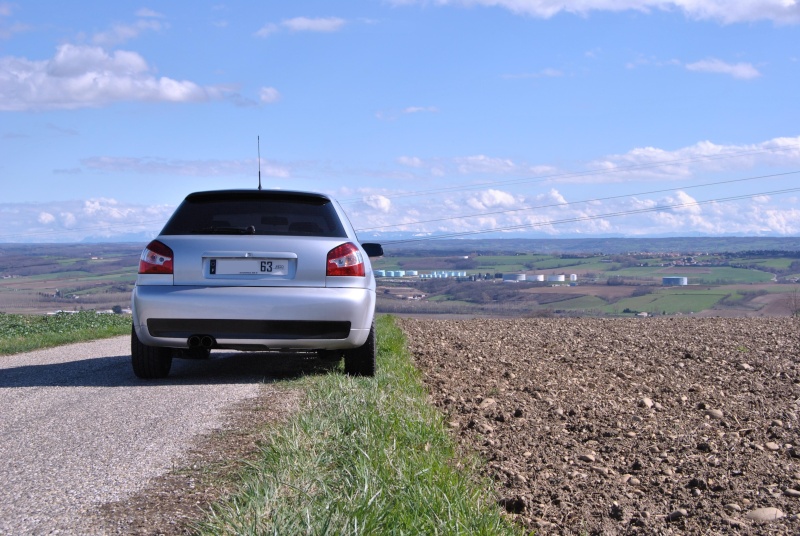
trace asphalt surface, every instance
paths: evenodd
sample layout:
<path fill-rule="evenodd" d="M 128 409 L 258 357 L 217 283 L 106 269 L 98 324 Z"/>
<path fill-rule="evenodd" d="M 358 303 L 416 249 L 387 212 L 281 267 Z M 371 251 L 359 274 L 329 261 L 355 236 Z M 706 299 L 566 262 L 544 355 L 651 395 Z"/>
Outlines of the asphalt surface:
<path fill-rule="evenodd" d="M 163 380 L 141 381 L 132 374 L 128 336 L 9 356 L 0 356 L 0 535 L 58 534 L 90 534 L 86 516 L 100 504 L 120 500 L 146 487 L 148 479 L 164 474 L 179 463 L 182 455 L 199 436 L 223 425 L 226 410 L 247 399 L 256 397 L 271 379 L 263 354 L 228 354 L 205 361 L 174 360 L 171 375 Z"/>

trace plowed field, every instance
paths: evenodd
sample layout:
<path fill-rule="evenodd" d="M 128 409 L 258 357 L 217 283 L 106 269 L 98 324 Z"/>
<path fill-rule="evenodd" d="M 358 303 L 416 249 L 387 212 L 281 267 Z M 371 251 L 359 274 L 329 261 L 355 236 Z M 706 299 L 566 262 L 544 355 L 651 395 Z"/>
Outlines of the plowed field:
<path fill-rule="evenodd" d="M 431 399 L 445 414 L 453 433 L 465 448 L 479 452 L 486 461 L 485 470 L 495 481 L 499 503 L 522 523 L 541 534 L 800 534 L 800 321 L 790 319 L 660 318 L 628 320 L 575 319 L 465 320 L 397 319 L 409 338 L 409 347 L 429 386 Z"/>

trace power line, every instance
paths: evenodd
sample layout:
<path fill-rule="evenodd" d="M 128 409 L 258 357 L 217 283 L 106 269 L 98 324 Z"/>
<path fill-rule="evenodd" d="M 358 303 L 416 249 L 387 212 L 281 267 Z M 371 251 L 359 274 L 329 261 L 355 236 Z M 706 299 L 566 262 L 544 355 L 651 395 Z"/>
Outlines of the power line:
<path fill-rule="evenodd" d="M 646 213 L 663 211 L 671 209 L 726 202 L 768 195 L 778 195 L 800 191 L 800 187 L 780 190 L 706 200 L 644 208 L 589 216 L 585 216 L 510 226 L 488 229 L 445 234 L 423 237 L 385 241 L 383 245 L 390 245 L 460 237 L 517 230 L 570 223 L 589 221 L 599 219 L 625 216 Z"/>
<path fill-rule="evenodd" d="M 383 195 L 386 199 L 393 199 L 409 197 L 417 197 L 435 194 L 472 190 L 495 186 L 501 186 L 582 177 L 605 175 L 634 171 L 651 169 L 695 162 L 721 160 L 774 152 L 793 150 L 799 148 L 800 144 L 793 144 L 785 146 L 750 150 L 746 151 L 723 153 L 715 155 L 698 156 L 643 164 L 633 164 L 626 166 L 619 166 L 612 169 L 602 170 L 592 170 L 577 172 L 569 172 L 547 175 L 514 179 L 503 181 L 493 181 L 473 184 L 466 186 L 461 185 L 393 194 Z M 343 204 L 347 204 L 361 201 L 363 197 L 340 200 Z"/>
<path fill-rule="evenodd" d="M 710 161 L 797 149 L 800 144 L 791 144 L 784 146 L 685 158 L 661 161 L 654 163 L 621 166 L 606 170 L 593 170 L 514 179 L 506 181 L 497 181 L 455 186 L 385 195 L 382 196 L 389 199 L 416 197 L 453 192 L 460 192 L 490 187 L 581 177 L 604 175 L 657 168 L 702 161 Z M 153 225 L 163 226 L 166 220 L 160 219 L 110 225 L 94 226 L 55 230 L 0 235 L 0 240 L 7 237 L 24 238 L 39 236 L 59 235 L 76 232 L 115 229 Z M 584 201 L 578 201 L 556 204 L 561 206 L 629 197 L 635 195 L 642 195 L 731 183 L 796 173 L 797 171 L 786 173 L 769 175 L 669 189 L 607 197 Z M 480 214 L 438 219 L 361 229 L 359 231 L 382 229 L 400 226 L 482 216 L 541 208 L 548 208 L 554 205 L 534 206 Z M 364 199 L 362 197 L 342 200 L 342 204 L 352 203 Z"/>
<path fill-rule="evenodd" d="M 534 206 L 530 206 L 512 209 L 472 214 L 425 220 L 358 229 L 358 231 L 372 231 L 380 229 L 385 229 L 404 226 L 455 220 L 459 219 L 480 217 L 539 209 L 569 206 L 579 204 L 597 202 L 644 195 L 648 195 L 713 186 L 736 183 L 760 179 L 781 177 L 800 173 L 800 171 L 789 172 L 758 176 L 707 183 L 696 185 L 648 191 L 630 194 L 625 194 L 585 200 Z"/>

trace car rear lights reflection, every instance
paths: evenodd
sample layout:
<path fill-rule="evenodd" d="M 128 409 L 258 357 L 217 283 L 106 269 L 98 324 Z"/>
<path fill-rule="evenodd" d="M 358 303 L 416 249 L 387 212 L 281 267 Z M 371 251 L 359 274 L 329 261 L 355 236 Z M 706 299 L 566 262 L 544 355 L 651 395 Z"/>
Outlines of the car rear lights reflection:
<path fill-rule="evenodd" d="M 351 243 L 345 243 L 331 250 L 327 256 L 327 261 L 326 276 L 365 276 L 365 267 L 361 252 L 355 244 Z"/>
<path fill-rule="evenodd" d="M 141 274 L 173 274 L 173 251 L 167 246 L 159 241 L 155 240 L 150 242 L 141 254 L 138 273 Z"/>

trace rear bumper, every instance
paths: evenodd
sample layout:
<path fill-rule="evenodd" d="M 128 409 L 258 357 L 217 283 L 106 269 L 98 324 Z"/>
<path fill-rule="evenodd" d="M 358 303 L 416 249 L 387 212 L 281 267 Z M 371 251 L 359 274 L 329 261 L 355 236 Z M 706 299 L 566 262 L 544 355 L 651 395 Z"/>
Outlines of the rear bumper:
<path fill-rule="evenodd" d="M 189 346 L 188 338 L 196 335 L 213 337 L 218 348 L 250 347 L 272 349 L 346 349 L 364 345 L 374 317 L 375 293 L 368 289 L 336 288 L 203 287 L 136 286 L 132 295 L 133 324 L 140 341 L 146 345 L 185 348 Z"/>

